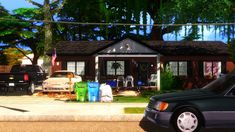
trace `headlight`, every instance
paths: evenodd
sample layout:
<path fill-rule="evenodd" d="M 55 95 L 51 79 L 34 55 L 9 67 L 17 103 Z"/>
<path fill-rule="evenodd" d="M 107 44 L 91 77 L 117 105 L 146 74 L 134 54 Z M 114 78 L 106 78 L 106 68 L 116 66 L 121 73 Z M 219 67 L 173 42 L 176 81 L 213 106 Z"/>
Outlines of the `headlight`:
<path fill-rule="evenodd" d="M 48 85 L 48 82 L 43 82 L 42 86 L 43 85 Z"/>
<path fill-rule="evenodd" d="M 70 82 L 65 82 L 67 83 L 63 83 L 66 85 L 70 85 Z"/>
<path fill-rule="evenodd" d="M 155 104 L 154 108 L 159 111 L 163 111 L 167 109 L 168 107 L 168 103 L 160 101 L 159 101 Z"/>

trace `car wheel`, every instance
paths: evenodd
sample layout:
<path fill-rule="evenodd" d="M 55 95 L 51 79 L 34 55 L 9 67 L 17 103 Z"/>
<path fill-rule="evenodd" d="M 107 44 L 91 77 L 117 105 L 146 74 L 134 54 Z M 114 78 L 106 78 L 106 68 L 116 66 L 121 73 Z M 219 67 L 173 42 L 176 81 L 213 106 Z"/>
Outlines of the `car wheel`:
<path fill-rule="evenodd" d="M 31 95 L 33 94 L 35 90 L 35 86 L 34 82 L 31 82 L 31 83 L 28 89 L 28 94 Z"/>
<path fill-rule="evenodd" d="M 202 119 L 198 111 L 192 108 L 184 108 L 182 109 L 181 109 L 175 113 L 172 119 L 172 123 L 175 130 L 179 132 L 198 132 L 200 129 L 202 125 Z"/>

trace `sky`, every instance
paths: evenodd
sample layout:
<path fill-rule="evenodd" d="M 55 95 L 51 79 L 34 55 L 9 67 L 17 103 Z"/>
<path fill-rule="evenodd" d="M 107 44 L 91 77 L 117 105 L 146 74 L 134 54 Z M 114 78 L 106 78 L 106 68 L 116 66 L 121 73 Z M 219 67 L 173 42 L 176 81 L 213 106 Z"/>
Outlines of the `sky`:
<path fill-rule="evenodd" d="M 34 6 L 25 0 L 0 0 L 1 5 L 4 6 L 7 10 L 11 11 L 18 8 L 27 7 L 36 7 Z M 43 3 L 43 0 L 34 0 L 37 1 L 39 3 Z"/>
<path fill-rule="evenodd" d="M 1 5 L 5 7 L 8 11 L 12 12 L 12 10 L 19 8 L 32 7 L 36 7 L 34 6 L 25 0 L 0 0 Z M 204 30 L 204 35 L 203 39 L 199 39 L 199 40 L 212 41 L 222 41 L 226 43 L 227 41 L 226 37 L 225 37 L 218 35 L 217 35 L 216 39 L 215 36 L 215 31 L 213 30 Z M 169 41 L 181 40 L 183 35 L 185 34 L 183 30 L 178 34 L 178 36 L 176 40 L 175 34 L 168 34 L 164 35 L 164 40 Z M 43 4 L 43 1 L 45 0 L 33 0 L 41 4 Z M 150 32 L 150 28 L 149 31 L 146 32 Z"/>

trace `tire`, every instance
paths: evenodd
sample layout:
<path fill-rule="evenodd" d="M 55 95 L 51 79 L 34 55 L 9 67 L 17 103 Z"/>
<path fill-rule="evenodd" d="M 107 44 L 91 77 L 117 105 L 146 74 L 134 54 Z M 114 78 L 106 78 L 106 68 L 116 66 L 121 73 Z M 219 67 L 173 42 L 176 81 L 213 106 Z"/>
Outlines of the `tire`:
<path fill-rule="evenodd" d="M 35 86 L 34 82 L 31 82 L 29 87 L 28 88 L 28 94 L 31 95 L 33 94 L 35 90 Z"/>
<path fill-rule="evenodd" d="M 172 120 L 172 124 L 174 129 L 178 132 L 197 132 L 201 129 L 202 125 L 202 118 L 199 112 L 193 108 L 187 107 L 185 108 L 183 108 L 175 112 L 173 117 Z"/>

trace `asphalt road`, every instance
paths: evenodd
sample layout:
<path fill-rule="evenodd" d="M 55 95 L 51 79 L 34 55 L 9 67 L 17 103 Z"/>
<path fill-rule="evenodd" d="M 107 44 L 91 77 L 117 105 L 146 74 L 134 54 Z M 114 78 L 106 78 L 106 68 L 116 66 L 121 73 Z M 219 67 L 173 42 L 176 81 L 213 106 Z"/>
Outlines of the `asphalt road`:
<path fill-rule="evenodd" d="M 0 131 L 5 132 L 144 132 L 144 130 L 139 126 L 139 122 L 0 122 Z M 235 129 L 205 129 L 200 132 L 231 132 L 235 131 Z M 157 127 L 158 128 L 152 131 L 156 132 L 170 132 L 171 130 L 169 129 Z"/>
<path fill-rule="evenodd" d="M 46 122 L 19 122 L 11 121 L 7 122 L 4 121 L 0 122 L 0 132 L 81 132 L 134 132 L 142 132 L 146 131 L 144 130 L 140 127 L 141 122 L 135 121 L 136 122 L 126 121 L 128 122 L 120 121 L 114 121 L 110 122 L 106 121 L 101 122 L 103 121 L 90 122 L 86 121 L 80 122 Z M 59 101 L 52 98 L 44 97 L 29 96 L 25 95 L 17 96 L 10 94 L 6 95 L 8 96 L 0 96 L 0 104 L 3 106 L 10 106 L 16 104 L 22 104 L 22 101 L 23 103 L 28 105 L 32 105 L 36 104 L 36 106 L 40 104 L 45 104 L 49 105 L 54 104 L 59 104 L 64 103 L 63 101 Z M 235 128 L 231 129 L 230 128 L 224 129 L 218 128 L 214 128 L 212 129 L 203 129 L 199 132 L 235 132 Z M 158 127 L 152 128 L 151 126 L 147 126 L 149 129 L 149 131 L 160 132 L 169 132 L 173 130 L 171 129 L 164 128 Z M 0 113 L 0 115 L 3 111 L 12 112 L 12 110 L 7 109 L 4 107 Z"/>

